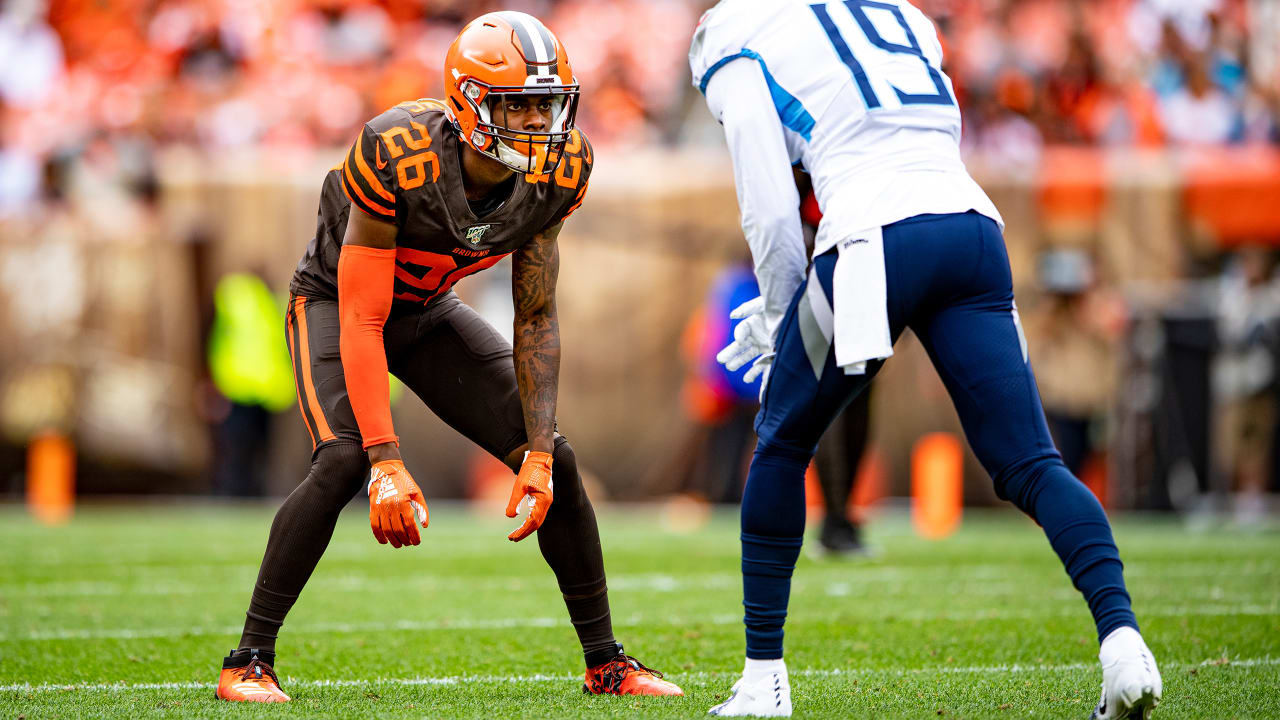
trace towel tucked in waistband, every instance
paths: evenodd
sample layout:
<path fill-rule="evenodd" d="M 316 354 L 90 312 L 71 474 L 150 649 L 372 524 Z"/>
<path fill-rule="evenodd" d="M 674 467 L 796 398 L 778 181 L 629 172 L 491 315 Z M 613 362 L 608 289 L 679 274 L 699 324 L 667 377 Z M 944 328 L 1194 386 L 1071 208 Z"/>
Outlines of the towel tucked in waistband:
<path fill-rule="evenodd" d="M 833 328 L 836 362 L 848 374 L 864 374 L 867 361 L 889 358 L 893 353 L 887 306 L 887 289 L 882 230 L 878 227 L 849 235 L 836 243 L 839 254 L 833 274 Z"/>

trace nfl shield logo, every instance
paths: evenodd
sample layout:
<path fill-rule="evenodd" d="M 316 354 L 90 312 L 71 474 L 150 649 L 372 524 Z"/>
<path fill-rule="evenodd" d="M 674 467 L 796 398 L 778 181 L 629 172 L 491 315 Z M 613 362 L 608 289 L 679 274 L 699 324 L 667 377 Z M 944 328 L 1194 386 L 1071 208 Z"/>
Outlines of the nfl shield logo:
<path fill-rule="evenodd" d="M 485 225 L 478 225 L 467 228 L 466 239 L 474 246 L 479 244 L 484 234 L 491 226 L 487 224 Z"/>

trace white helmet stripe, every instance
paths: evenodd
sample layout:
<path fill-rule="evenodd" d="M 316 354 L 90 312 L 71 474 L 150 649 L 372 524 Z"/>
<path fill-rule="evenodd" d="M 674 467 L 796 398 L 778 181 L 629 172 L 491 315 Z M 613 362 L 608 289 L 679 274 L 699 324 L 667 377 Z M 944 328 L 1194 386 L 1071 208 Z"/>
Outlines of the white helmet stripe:
<path fill-rule="evenodd" d="M 513 25 L 517 24 L 524 32 L 520 34 L 522 39 L 527 36 L 530 40 L 531 48 L 524 48 L 528 51 L 533 53 L 532 61 L 539 64 L 535 66 L 538 75 L 550 75 L 552 69 L 550 64 L 556 61 L 555 49 L 550 40 L 549 34 L 539 21 L 526 13 L 511 11 L 503 14 Z"/>

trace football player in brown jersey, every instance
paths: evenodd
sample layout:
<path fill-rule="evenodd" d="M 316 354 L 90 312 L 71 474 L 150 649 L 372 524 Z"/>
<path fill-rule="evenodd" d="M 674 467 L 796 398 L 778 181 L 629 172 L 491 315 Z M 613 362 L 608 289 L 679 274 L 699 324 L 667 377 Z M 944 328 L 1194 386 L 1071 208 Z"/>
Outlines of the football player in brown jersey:
<path fill-rule="evenodd" d="M 522 501 L 530 508 L 525 520 L 508 538 L 517 542 L 536 531 L 540 550 L 554 572 L 585 654 L 587 693 L 681 695 L 680 689 L 623 652 L 612 632 L 600 541 L 593 509 L 583 489 L 572 448 L 554 429 L 560 352 L 555 300 L 559 229 L 584 198 L 592 162 L 591 146 L 574 124 L 579 92 L 563 46 L 539 20 L 522 12 L 496 12 L 469 22 L 451 46 L 444 64 L 446 99 L 401 103 L 365 124 L 344 162 L 329 172 L 323 185 L 317 231 L 294 275 L 286 322 L 301 411 L 314 443 L 310 472 L 276 514 L 239 645 L 224 661 L 216 696 L 229 700 L 287 702 L 272 668 L 277 633 L 330 540 L 339 512 L 356 492 L 368 489 L 372 534 L 395 547 L 420 544 L 419 526 L 428 527 L 427 503 L 401 459 L 389 409 L 388 371 L 396 375 L 442 419 L 517 472 L 506 514 L 514 518 Z M 492 266 L 508 254 L 513 256 L 514 348 L 450 290 L 460 278 Z"/>

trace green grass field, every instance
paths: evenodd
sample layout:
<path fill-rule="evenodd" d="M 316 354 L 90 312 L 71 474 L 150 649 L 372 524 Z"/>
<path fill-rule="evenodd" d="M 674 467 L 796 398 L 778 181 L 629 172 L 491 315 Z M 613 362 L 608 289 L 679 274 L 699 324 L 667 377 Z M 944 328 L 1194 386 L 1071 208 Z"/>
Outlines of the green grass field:
<path fill-rule="evenodd" d="M 727 512 L 696 532 L 671 533 L 652 507 L 614 507 L 600 513 L 617 635 L 630 652 L 686 688 L 686 698 L 584 697 L 580 691 L 581 657 L 551 576 L 532 541 L 514 546 L 504 538 L 511 521 L 437 503 L 422 547 L 396 551 L 373 541 L 363 512 L 344 513 L 334 541 L 284 628 L 277 667 L 293 702 L 283 706 L 239 706 L 215 701 L 212 690 L 221 658 L 236 641 L 274 507 L 167 506 L 83 508 L 67 527 L 38 527 L 16 506 L 0 510 L 0 717 L 477 717 L 698 717 L 722 698 L 740 670 L 743 645 L 735 516 Z M 880 555 L 858 562 L 800 560 L 786 637 L 797 717 L 1089 717 L 1100 683 L 1091 619 L 1037 527 L 1015 512 L 970 513 L 960 533 L 942 542 L 918 540 L 901 514 L 879 518 L 869 534 Z M 1172 520 L 1121 519 L 1115 528 L 1140 622 L 1164 673 L 1165 697 L 1156 718 L 1280 718 L 1280 535 L 1224 530 L 1194 533 Z"/>

